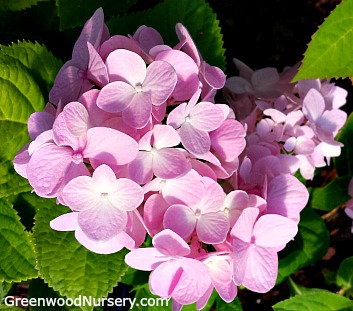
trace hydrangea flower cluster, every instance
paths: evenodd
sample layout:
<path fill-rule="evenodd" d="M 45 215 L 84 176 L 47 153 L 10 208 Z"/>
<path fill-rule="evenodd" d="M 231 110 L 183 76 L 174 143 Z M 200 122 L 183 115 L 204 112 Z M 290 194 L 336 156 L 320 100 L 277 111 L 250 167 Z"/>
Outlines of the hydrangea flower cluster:
<path fill-rule="evenodd" d="M 28 130 L 32 140 L 19 151 L 14 160 L 15 171 L 28 180 L 36 194 L 45 198 L 56 198 L 58 203 L 68 206 L 71 211 L 52 220 L 50 224 L 55 231 L 74 231 L 78 242 L 91 251 L 102 254 L 118 252 L 125 247 L 130 251 L 124 260 L 132 268 L 151 272 L 149 282 L 151 292 L 161 298 L 173 298 L 173 310 L 180 310 L 182 306 L 196 302 L 197 309 L 203 309 L 214 288 L 225 302 L 235 299 L 239 285 L 260 293 L 268 292 L 275 284 L 278 270 L 278 253 L 296 235 L 301 212 L 308 200 L 308 193 L 304 185 L 293 175 L 298 169 L 306 179 L 312 178 L 315 167 L 324 166 L 330 158 L 339 154 L 341 146 L 334 138 L 347 117 L 339 108 L 344 104 L 346 93 L 331 83 L 318 81 L 302 81 L 294 85 L 289 83 L 293 72 L 287 71 L 280 75 L 272 68 L 254 71 L 239 61 L 235 61 L 241 76 L 227 79 L 222 70 L 205 62 L 186 28 L 181 24 L 176 24 L 177 45 L 173 47 L 166 45 L 157 30 L 143 25 L 132 36 L 110 35 L 104 21 L 103 9 L 98 9 L 85 25 L 74 47 L 71 60 L 65 63 L 57 75 L 45 111 L 33 113 L 28 121 Z M 215 103 L 215 95 L 223 86 L 228 104 Z M 152 246 L 141 247 L 148 235 L 152 237 Z"/>

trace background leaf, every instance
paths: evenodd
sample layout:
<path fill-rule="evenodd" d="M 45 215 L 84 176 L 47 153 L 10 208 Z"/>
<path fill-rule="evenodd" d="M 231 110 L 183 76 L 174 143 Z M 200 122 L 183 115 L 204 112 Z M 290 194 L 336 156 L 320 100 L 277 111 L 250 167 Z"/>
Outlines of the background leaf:
<path fill-rule="evenodd" d="M 337 272 L 337 285 L 341 286 L 347 290 L 348 289 L 353 288 L 353 257 L 349 257 L 342 261 L 342 262 Z"/>
<path fill-rule="evenodd" d="M 325 211 L 329 211 L 347 202 L 351 198 L 348 193 L 348 185 L 352 177 L 347 176 L 343 176 L 333 180 L 325 186 L 320 188 L 312 188 L 310 192 L 311 201 L 311 205 L 313 208 Z"/>
<path fill-rule="evenodd" d="M 0 236 L 0 281 L 13 282 L 20 282 L 37 276 L 37 272 L 35 269 L 35 265 L 34 248 L 29 233 L 25 231 L 25 229 L 15 211 L 11 205 L 3 199 L 0 199 L 0 221 L 1 225 Z"/>
<path fill-rule="evenodd" d="M 241 303 L 238 297 L 235 298 L 232 302 L 228 303 L 225 302 L 221 297 L 217 297 L 216 300 L 216 310 L 219 311 L 242 311 L 243 309 L 241 305 Z"/>
<path fill-rule="evenodd" d="M 353 306 L 353 302 L 351 300 L 328 291 L 319 291 L 317 290 L 310 293 L 306 293 L 301 295 L 297 295 L 289 299 L 281 301 L 273 306 L 274 311 L 298 311 L 296 310 L 305 311 L 327 311 L 352 310 Z"/>
<path fill-rule="evenodd" d="M 335 8 L 333 12 L 328 17 L 313 36 L 311 41 L 304 55 L 304 58 L 298 72 L 293 81 L 297 81 L 303 79 L 321 78 L 322 79 L 326 78 L 328 79 L 342 77 L 353 77 L 353 59 L 352 55 L 353 45 L 353 0 L 345 0 Z"/>
<path fill-rule="evenodd" d="M 16 11 L 23 10 L 37 4 L 39 2 L 48 1 L 50 0 L 18 0 L 14 1 L 4 0 L 0 0 L 0 11 Z"/>
<path fill-rule="evenodd" d="M 56 205 L 55 200 L 45 199 L 37 197 L 33 195 L 33 204 L 38 207 L 35 217 L 36 222 L 34 228 L 35 249 L 37 254 L 38 263 L 37 264 L 41 275 L 51 288 L 59 292 L 60 295 L 76 299 L 79 295 L 99 298 L 107 296 L 117 284 L 121 277 L 125 272 L 127 267 L 124 262 L 125 250 L 109 255 L 102 255 L 91 252 L 78 243 L 74 236 L 74 232 L 59 232 L 50 228 L 49 222 L 56 217 L 62 214 L 69 212 L 68 208 L 60 205 Z"/>
<path fill-rule="evenodd" d="M 137 2 L 137 0 L 122 0 L 118 1 L 114 0 L 88 0 L 82 1 L 60 0 L 55 0 L 58 8 L 58 14 L 60 18 L 60 29 L 61 31 L 66 29 L 84 25 L 87 20 L 91 17 L 97 8 L 102 7 L 106 16 L 117 15 L 121 13 L 125 13 L 129 8 Z"/>
<path fill-rule="evenodd" d="M 217 66 L 225 71 L 225 60 L 222 36 L 218 21 L 215 14 L 210 6 L 203 0 L 196 0 L 192 1 L 186 0 L 165 0 L 165 1 L 148 10 L 111 19 L 107 24 L 111 34 L 131 35 L 142 25 L 153 27 L 160 32 L 166 45 L 174 46 L 177 42 L 177 37 L 175 31 L 175 26 L 179 21 L 188 29 L 203 57 L 210 65 Z"/>
<path fill-rule="evenodd" d="M 334 159 L 334 164 L 339 176 L 343 176 L 348 175 L 353 176 L 353 146 L 352 142 L 353 132 L 353 113 L 351 113 L 348 118 L 344 126 L 339 133 L 336 139 L 345 145 L 341 150 L 341 155 Z"/>
<path fill-rule="evenodd" d="M 315 262 L 321 258 L 326 254 L 329 244 L 329 233 L 325 224 L 319 215 L 313 211 L 309 204 L 301 213 L 301 217 L 299 225 L 299 231 L 294 240 L 287 244 L 286 248 L 281 252 L 279 254 L 279 268 L 277 280 L 277 284 L 281 283 L 287 276 L 310 264 Z"/>

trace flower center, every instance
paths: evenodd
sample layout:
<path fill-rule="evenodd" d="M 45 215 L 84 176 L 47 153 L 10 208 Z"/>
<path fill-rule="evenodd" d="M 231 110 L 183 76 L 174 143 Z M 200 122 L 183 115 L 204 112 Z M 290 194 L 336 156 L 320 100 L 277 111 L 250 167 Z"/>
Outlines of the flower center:
<path fill-rule="evenodd" d="M 72 160 L 75 164 L 79 164 L 83 162 L 83 157 L 81 153 L 74 153 L 72 156 Z"/>
<path fill-rule="evenodd" d="M 135 86 L 135 91 L 138 93 L 143 91 L 142 84 L 141 83 L 137 83 Z"/>
<path fill-rule="evenodd" d="M 106 192 L 102 192 L 101 195 L 101 199 L 106 200 L 108 199 L 108 195 L 110 195 Z"/>

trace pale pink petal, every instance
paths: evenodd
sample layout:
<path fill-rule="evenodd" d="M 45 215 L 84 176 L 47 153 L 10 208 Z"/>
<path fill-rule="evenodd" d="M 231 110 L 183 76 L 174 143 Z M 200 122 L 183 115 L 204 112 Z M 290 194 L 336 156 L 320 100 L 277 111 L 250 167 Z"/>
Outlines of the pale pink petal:
<path fill-rule="evenodd" d="M 79 228 L 78 221 L 78 212 L 71 212 L 59 216 L 54 219 L 50 221 L 50 226 L 53 230 L 62 231 L 73 231 Z"/>
<path fill-rule="evenodd" d="M 95 188 L 95 184 L 91 177 L 87 176 L 80 176 L 73 179 L 64 187 L 62 197 L 64 201 L 72 210 L 76 211 L 80 211 L 92 208 L 94 208 L 99 202 L 101 200 L 100 193 L 97 192 Z"/>
<path fill-rule="evenodd" d="M 21 176 L 27 179 L 27 166 L 30 159 L 30 156 L 28 152 L 29 143 L 27 143 L 19 150 L 14 158 L 13 162 L 15 171 Z"/>
<path fill-rule="evenodd" d="M 115 50 L 119 49 L 123 49 L 131 51 L 137 54 L 141 53 L 141 50 L 137 43 L 132 39 L 125 36 L 119 35 L 114 35 L 102 44 L 99 53 L 104 61 L 106 60 L 109 54 Z"/>
<path fill-rule="evenodd" d="M 239 218 L 233 227 L 231 231 L 231 235 L 233 238 L 237 238 L 243 241 L 248 243 L 251 241 L 253 229 L 254 225 L 259 214 L 259 210 L 256 208 L 245 208 Z"/>
<path fill-rule="evenodd" d="M 167 125 L 160 125 L 158 124 L 154 126 L 153 131 L 154 142 L 153 144 L 156 149 L 157 149 L 176 146 L 180 143 L 180 138 L 178 133 L 171 126 Z"/>
<path fill-rule="evenodd" d="M 146 65 L 142 58 L 137 54 L 128 50 L 122 49 L 117 49 L 109 54 L 106 60 L 106 65 L 110 81 L 122 81 L 128 83 L 133 87 L 137 85 L 141 85 L 145 79 L 146 75 Z"/>
<path fill-rule="evenodd" d="M 188 55 L 192 58 L 198 67 L 200 66 L 201 59 L 202 59 L 201 55 L 196 46 L 191 36 L 186 28 L 183 24 L 179 23 L 177 23 L 175 27 L 176 29 L 176 33 L 180 41 L 180 43 L 174 48 L 177 49 L 181 49 Z"/>
<path fill-rule="evenodd" d="M 112 187 L 112 186 L 116 181 L 116 177 L 114 173 L 110 167 L 106 165 L 102 164 L 104 165 L 101 165 L 95 169 L 92 175 L 92 179 L 94 182 L 94 187 L 92 187 L 92 191 L 94 188 L 98 192 L 103 192 L 107 191 L 107 189 Z"/>
<path fill-rule="evenodd" d="M 138 184 L 131 180 L 126 178 L 119 178 L 115 183 L 114 188 L 115 186 L 115 191 L 109 192 L 109 201 L 117 208 L 124 211 L 130 211 L 134 210 L 143 202 L 144 196 L 142 189 Z"/>
<path fill-rule="evenodd" d="M 163 220 L 165 212 L 169 206 L 161 194 L 153 194 L 144 202 L 144 209 L 143 218 L 146 226 L 149 230 L 152 235 L 154 235 L 159 232 L 163 229 Z"/>
<path fill-rule="evenodd" d="M 181 276 L 184 272 L 177 261 L 170 261 L 165 262 L 158 265 L 150 275 L 149 280 L 149 288 L 152 294 L 157 295 L 162 298 L 167 298 L 171 297 L 172 293 L 179 281 Z"/>
<path fill-rule="evenodd" d="M 204 294 L 196 303 L 196 309 L 199 310 L 203 309 L 206 305 L 212 293 L 214 288 L 212 284 L 211 284 Z M 174 311 L 174 309 L 172 310 Z"/>
<path fill-rule="evenodd" d="M 87 78 L 96 84 L 100 87 L 102 87 L 107 84 L 108 84 L 109 80 L 106 66 L 98 53 L 94 47 L 88 41 L 87 44 L 89 55 L 89 62 L 88 67 Z"/>
<path fill-rule="evenodd" d="M 107 199 L 101 198 L 96 205 L 92 208 L 86 209 L 80 212 L 78 216 L 78 222 L 81 229 L 86 234 L 89 239 L 97 241 L 104 241 L 109 239 L 124 230 L 127 223 L 127 216 L 126 212 L 121 210 L 117 208 Z"/>
<path fill-rule="evenodd" d="M 245 79 L 241 77 L 234 76 L 234 77 L 229 78 L 226 80 L 225 87 L 226 88 L 233 93 L 238 94 L 245 94 L 243 93 L 249 94 L 253 94 L 254 92 L 253 88 L 250 82 Z"/>
<path fill-rule="evenodd" d="M 235 120 L 227 119 L 222 124 L 218 129 L 209 133 L 210 136 L 212 149 L 213 149 L 226 161 L 230 161 L 239 156 L 244 149 L 246 144 L 245 138 L 246 132 L 244 128 L 241 123 Z"/>
<path fill-rule="evenodd" d="M 155 248 L 151 247 L 141 248 L 135 249 L 130 252 L 125 256 L 125 260 L 126 264 L 135 269 L 146 271 L 150 271 L 155 269 L 162 263 L 169 260 L 171 258 L 163 254 Z"/>
<path fill-rule="evenodd" d="M 123 231 L 119 234 L 116 235 L 110 239 L 105 241 L 97 241 L 89 239 L 82 230 L 75 230 L 75 237 L 79 243 L 80 243 L 89 250 L 96 253 L 101 254 L 108 254 L 115 253 L 119 251 L 125 247 L 130 250 L 134 248 L 135 243 L 133 239 L 127 234 Z"/>
<path fill-rule="evenodd" d="M 98 8 L 89 20 L 85 24 L 78 39 L 75 44 L 73 50 L 72 54 L 72 58 L 78 62 L 80 62 L 83 66 L 87 66 L 88 62 L 87 42 L 90 42 L 96 49 L 100 45 L 102 37 L 104 21 L 104 14 L 102 8 Z"/>
<path fill-rule="evenodd" d="M 135 210 L 127 213 L 128 215 L 128 221 L 126 226 L 125 231 L 135 242 L 135 248 L 139 247 L 145 242 L 146 238 L 146 233 L 151 234 L 147 229 L 145 224 L 138 210 L 137 209 Z"/>
<path fill-rule="evenodd" d="M 36 139 L 38 135 L 48 130 L 52 129 L 55 118 L 56 117 L 47 112 L 34 112 L 36 113 L 32 113 L 27 122 L 28 128 L 28 132 L 32 140 Z"/>
<path fill-rule="evenodd" d="M 191 125 L 198 129 L 204 131 L 212 131 L 218 128 L 222 123 L 224 118 L 223 115 L 223 111 L 214 104 L 207 102 L 200 102 L 191 110 L 189 116 Z"/>
<path fill-rule="evenodd" d="M 163 224 L 166 229 L 170 229 L 179 235 L 183 238 L 186 238 L 190 236 L 194 230 L 196 223 L 196 217 L 194 211 L 190 207 L 183 205 L 177 204 L 169 207 L 164 216 Z"/>
<path fill-rule="evenodd" d="M 140 46 L 144 51 L 146 53 L 148 53 L 152 47 L 163 44 L 163 39 L 160 34 L 157 30 L 151 27 L 148 27 L 144 25 L 138 28 L 133 36 L 133 40 L 134 39 L 138 42 Z"/>
<path fill-rule="evenodd" d="M 308 118 L 310 122 L 314 122 L 314 124 L 323 113 L 325 108 L 325 102 L 323 96 L 315 89 L 310 89 L 303 100 L 303 109 L 304 115 Z"/>
<path fill-rule="evenodd" d="M 223 71 L 219 68 L 215 66 L 212 66 L 204 62 L 203 61 L 202 69 L 202 73 L 204 78 L 208 85 L 215 89 L 220 89 L 224 86 L 226 81 L 226 77 Z"/>
<path fill-rule="evenodd" d="M 266 248 L 267 247 L 278 247 L 283 245 L 289 242 L 297 234 L 298 230 L 297 224 L 293 221 L 285 217 L 278 215 L 272 214 L 268 214 L 260 217 L 255 224 L 253 232 L 253 236 L 255 240 L 256 245 Z"/>
<path fill-rule="evenodd" d="M 167 124 L 171 126 L 175 129 L 178 129 L 185 121 L 186 114 L 185 111 L 187 105 L 186 103 L 182 103 L 173 109 L 169 114 L 167 118 Z"/>
<path fill-rule="evenodd" d="M 117 81 L 115 82 L 111 82 L 102 88 L 98 96 L 97 101 L 97 106 L 103 110 L 112 113 L 116 112 L 120 112 L 126 109 L 131 103 L 133 99 L 136 94 L 135 88 L 129 84 L 121 81 Z"/>
<path fill-rule="evenodd" d="M 153 176 L 153 156 L 151 152 L 145 151 L 140 151 L 137 156 L 128 166 L 129 174 L 131 179 L 140 184 L 144 184 L 152 180 Z"/>
<path fill-rule="evenodd" d="M 157 54 L 155 59 L 165 61 L 172 65 L 176 71 L 177 77 L 177 82 L 174 89 L 172 94 L 173 98 L 177 101 L 182 101 L 190 99 L 192 95 L 196 92 L 199 87 L 200 82 L 198 76 L 199 69 L 191 57 L 184 53 L 180 51 L 172 49 L 172 50 L 163 51 Z"/>
<path fill-rule="evenodd" d="M 125 134 L 120 132 L 113 129 L 108 128 L 96 127 L 97 128 L 92 128 L 87 131 L 87 143 L 84 150 L 84 158 L 93 158 L 106 164 L 118 165 L 122 165 L 126 164 L 130 162 L 137 156 L 138 150 L 138 145 L 136 141 L 132 138 Z M 123 152 L 118 152 L 119 150 L 123 150 Z"/>
<path fill-rule="evenodd" d="M 173 148 L 162 148 L 157 151 L 153 156 L 153 171 L 156 176 L 165 179 L 170 179 L 178 177 L 184 174 L 191 169 L 191 165 L 187 160 L 183 152 L 180 150 Z"/>
<path fill-rule="evenodd" d="M 184 258 L 178 260 L 183 272 L 178 279 L 178 281 L 172 293 L 172 298 L 178 302 L 184 304 L 190 304 L 195 302 L 201 298 L 206 292 L 211 284 L 211 280 L 208 274 L 208 270 L 206 265 L 202 262 L 195 259 L 189 258 Z"/>
<path fill-rule="evenodd" d="M 164 102 L 164 103 L 158 106 L 152 105 L 152 114 L 154 118 L 157 122 L 154 123 L 161 123 L 166 116 L 167 102 Z"/>
<path fill-rule="evenodd" d="M 201 155 L 209 151 L 210 151 L 211 141 L 209 134 L 207 132 L 199 130 L 193 127 L 191 123 L 185 122 L 180 129 L 180 135 L 181 141 L 183 145 L 186 149 L 192 153 L 197 154 L 195 155 L 201 154 Z"/>
<path fill-rule="evenodd" d="M 308 200 L 309 196 L 308 192 L 306 188 L 298 179 L 291 175 L 287 174 L 278 176 L 272 179 L 268 185 L 267 198 L 267 214 L 276 214 L 284 216 L 296 222 L 299 221 L 299 214 L 301 210 L 305 207 Z"/>
<path fill-rule="evenodd" d="M 218 244 L 224 242 L 227 236 L 230 226 L 228 217 L 222 212 L 216 213 L 210 213 L 202 214 L 199 218 L 196 224 L 196 231 L 197 235 L 202 242 L 209 244 Z"/>
<path fill-rule="evenodd" d="M 247 264 L 248 266 L 250 251 L 249 253 L 250 246 L 249 242 L 245 242 L 237 238 L 234 238 L 232 243 L 233 249 L 233 278 L 235 285 L 242 285 L 246 275 L 248 269 Z"/>
<path fill-rule="evenodd" d="M 190 252 L 190 248 L 188 244 L 177 234 L 171 230 L 165 229 L 159 233 L 154 236 L 152 242 L 155 248 L 163 254 L 167 256 L 187 256 Z"/>
<path fill-rule="evenodd" d="M 222 187 L 218 183 L 211 179 L 207 177 L 202 177 L 201 180 L 203 184 L 205 189 L 205 193 L 203 197 L 201 202 L 198 205 L 198 209 L 199 207 L 202 212 L 203 213 L 216 212 L 220 211 L 225 199 L 226 194 L 224 192 Z"/>
<path fill-rule="evenodd" d="M 278 262 L 277 253 L 268 249 L 259 247 L 249 247 L 248 250 L 247 263 L 246 265 L 247 267 L 244 278 L 242 282 L 242 285 L 251 290 L 255 292 L 262 293 L 266 293 L 275 286 L 278 270 Z M 238 261 L 234 260 L 234 265 L 236 265 Z"/>
<path fill-rule="evenodd" d="M 129 125 L 135 128 L 140 129 L 146 126 L 151 118 L 152 109 L 151 94 L 150 92 L 139 92 L 134 95 L 131 101 L 130 105 L 126 107 L 126 109 L 122 112 L 123 120 Z"/>
<path fill-rule="evenodd" d="M 169 63 L 162 61 L 154 61 L 148 66 L 145 79 L 143 83 L 143 92 L 150 92 L 151 100 L 153 105 L 161 105 L 167 100 L 174 89 L 177 81 L 177 78 L 175 70 Z"/>

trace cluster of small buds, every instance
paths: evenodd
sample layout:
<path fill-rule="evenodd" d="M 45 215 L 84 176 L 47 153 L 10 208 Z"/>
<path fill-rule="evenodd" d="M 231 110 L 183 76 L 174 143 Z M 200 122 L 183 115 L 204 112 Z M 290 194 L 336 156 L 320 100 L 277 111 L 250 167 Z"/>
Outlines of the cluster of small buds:
<path fill-rule="evenodd" d="M 110 35 L 104 21 L 103 9 L 98 9 L 85 25 L 74 47 L 71 60 L 65 63 L 57 75 L 45 111 L 32 114 L 28 121 L 28 130 L 32 140 L 19 151 L 14 160 L 15 171 L 28 180 L 37 196 L 56 199 L 58 203 L 68 206 L 71 211 L 52 220 L 50 226 L 57 231 L 74 231 L 77 241 L 91 251 L 102 254 L 118 252 L 124 247 L 131 251 L 125 257 L 126 263 L 134 269 L 151 271 L 149 282 L 151 292 L 163 298 L 173 298 L 173 310 L 180 310 L 182 306 L 196 302 L 197 309 L 203 309 L 214 288 L 225 302 L 231 302 L 237 295 L 237 286 L 242 285 L 261 294 L 274 287 L 278 271 L 278 254 L 297 233 L 300 212 L 308 202 L 308 191 L 293 175 L 299 167 L 303 177 L 311 178 L 314 168 L 324 164 L 324 160 L 337 155 L 341 146 L 333 138 L 346 119 L 339 109 L 345 96 L 340 89 L 329 83 L 314 81 L 290 84 L 289 72 L 281 76 L 273 69 L 254 71 L 237 60 L 241 76 L 228 79 L 222 71 L 204 61 L 187 29 L 181 24 L 176 25 L 177 46 L 166 46 L 158 30 L 142 25 L 132 36 Z M 215 95 L 223 86 L 230 105 L 215 103 Z M 152 237 L 152 246 L 140 248 L 148 235 Z M 263 113 L 259 122 L 259 110 Z"/>

